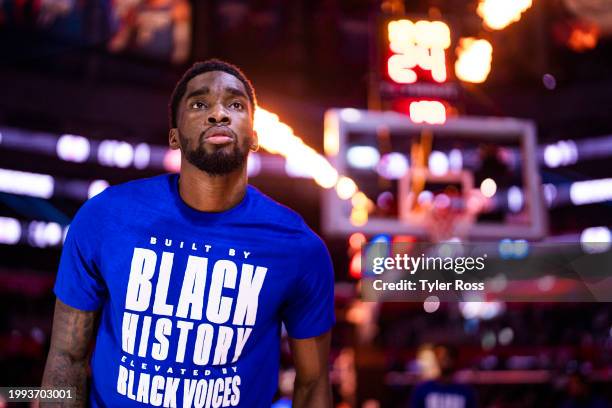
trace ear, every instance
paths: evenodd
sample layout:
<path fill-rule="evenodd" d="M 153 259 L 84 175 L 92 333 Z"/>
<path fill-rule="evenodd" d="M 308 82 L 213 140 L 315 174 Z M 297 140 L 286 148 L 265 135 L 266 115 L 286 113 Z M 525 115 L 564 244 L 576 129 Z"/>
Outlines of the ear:
<path fill-rule="evenodd" d="M 255 152 L 259 150 L 259 144 L 258 135 L 256 130 L 253 130 L 252 138 L 252 142 L 250 147 L 250 151 Z"/>
<path fill-rule="evenodd" d="M 180 149 L 180 143 L 178 133 L 178 129 L 176 128 L 171 128 L 169 132 L 169 145 L 172 150 L 175 150 Z"/>

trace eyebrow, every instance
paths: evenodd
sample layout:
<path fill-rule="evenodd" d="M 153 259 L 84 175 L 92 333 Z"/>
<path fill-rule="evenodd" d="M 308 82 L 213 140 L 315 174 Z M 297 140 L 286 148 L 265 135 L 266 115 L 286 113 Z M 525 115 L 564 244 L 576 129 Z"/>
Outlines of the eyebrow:
<path fill-rule="evenodd" d="M 187 93 L 186 99 L 188 99 L 197 96 L 201 96 L 206 95 L 210 93 L 210 88 L 205 86 L 204 86 L 193 91 L 188 94 Z M 232 87 L 225 87 L 224 91 L 234 96 L 244 97 L 246 100 L 247 96 L 242 90 Z"/>

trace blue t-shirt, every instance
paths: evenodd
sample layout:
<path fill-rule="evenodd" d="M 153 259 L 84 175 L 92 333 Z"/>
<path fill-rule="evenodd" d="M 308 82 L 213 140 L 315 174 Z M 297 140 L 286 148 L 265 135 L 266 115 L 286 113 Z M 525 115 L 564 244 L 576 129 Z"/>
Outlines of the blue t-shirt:
<path fill-rule="evenodd" d="M 410 408 L 477 408 L 476 398 L 472 389 L 468 385 L 453 383 L 444 383 L 434 380 L 430 380 L 417 385 L 413 391 L 410 403 Z"/>
<path fill-rule="evenodd" d="M 76 215 L 67 235 L 54 290 L 58 298 L 67 305 L 83 310 L 101 310 L 101 319 L 91 360 L 92 378 L 90 400 L 92 407 L 134 407 L 147 405 L 169 407 L 270 407 L 278 382 L 281 321 L 292 338 L 310 338 L 327 332 L 334 323 L 333 298 L 333 271 L 328 251 L 322 241 L 297 214 L 249 186 L 243 200 L 233 208 L 217 213 L 197 211 L 186 205 L 178 193 L 178 175 L 164 175 L 113 186 L 86 202 Z"/>

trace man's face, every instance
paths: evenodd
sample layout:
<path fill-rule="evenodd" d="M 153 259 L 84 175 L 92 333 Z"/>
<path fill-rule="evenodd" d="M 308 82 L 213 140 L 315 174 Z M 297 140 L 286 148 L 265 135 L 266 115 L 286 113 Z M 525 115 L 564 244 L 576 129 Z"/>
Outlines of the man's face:
<path fill-rule="evenodd" d="M 250 147 L 258 142 L 253 128 L 252 109 L 244 86 L 239 79 L 223 71 L 210 71 L 196 76 L 188 82 L 185 94 L 180 101 L 177 111 L 177 128 L 171 132 L 170 143 L 173 148 L 180 148 L 186 160 L 199 169 L 211 175 L 223 175 L 243 167 Z"/>
<path fill-rule="evenodd" d="M 441 373 L 444 375 L 452 374 L 454 372 L 455 364 L 454 358 L 446 347 L 441 347 L 439 346 L 435 348 L 435 353 L 436 357 Z"/>

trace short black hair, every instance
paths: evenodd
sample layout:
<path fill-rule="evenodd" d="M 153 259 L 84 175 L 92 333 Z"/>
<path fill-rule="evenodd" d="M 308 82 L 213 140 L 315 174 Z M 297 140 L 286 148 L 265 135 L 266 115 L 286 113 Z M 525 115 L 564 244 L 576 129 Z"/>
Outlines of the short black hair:
<path fill-rule="evenodd" d="M 247 95 L 251 104 L 253 114 L 257 103 L 256 102 L 255 92 L 252 84 L 240 68 L 230 63 L 217 59 L 211 59 L 194 63 L 183 75 L 176 85 L 172 93 L 168 107 L 169 111 L 169 118 L 170 128 L 177 128 L 177 116 L 178 106 L 180 101 L 186 92 L 187 84 L 191 79 L 200 74 L 212 71 L 223 71 L 235 77 L 241 81 L 246 89 Z"/>

